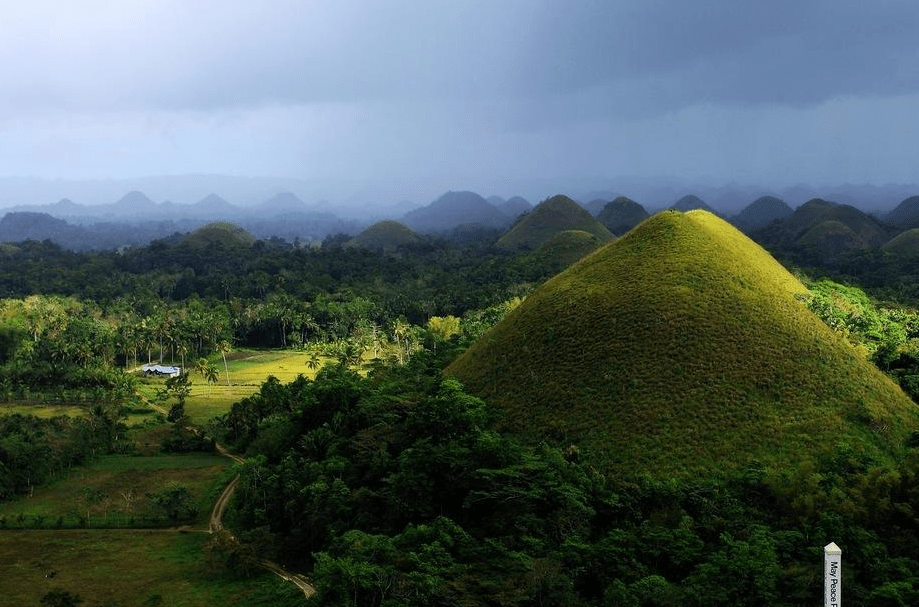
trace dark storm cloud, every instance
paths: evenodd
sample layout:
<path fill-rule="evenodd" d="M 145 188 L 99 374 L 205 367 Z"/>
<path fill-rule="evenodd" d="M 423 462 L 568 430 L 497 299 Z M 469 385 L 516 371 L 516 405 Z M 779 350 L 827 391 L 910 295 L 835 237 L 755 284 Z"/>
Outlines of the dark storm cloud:
<path fill-rule="evenodd" d="M 771 178 L 910 179 L 917 169 L 903 156 L 919 127 L 914 107 L 919 95 L 919 4 L 914 2 L 677 0 L 458 0 L 446 1 L 378 0 L 220 0 L 88 0 L 77 3 L 35 0 L 6 6 L 0 35 L 0 166 L 11 172 L 46 174 L 138 174 L 204 171 L 255 174 L 376 176 L 397 174 L 407 181 L 434 174 L 489 179 L 507 175 L 661 173 Z"/>

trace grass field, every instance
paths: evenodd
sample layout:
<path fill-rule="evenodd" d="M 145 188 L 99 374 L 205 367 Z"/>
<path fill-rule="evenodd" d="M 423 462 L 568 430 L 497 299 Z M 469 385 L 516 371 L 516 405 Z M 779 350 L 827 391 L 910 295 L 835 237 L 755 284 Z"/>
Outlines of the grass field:
<path fill-rule="evenodd" d="M 13 501 L 0 503 L 0 528 L 39 527 L 45 528 L 162 526 L 172 524 L 148 497 L 174 483 L 187 487 L 191 495 L 191 505 L 198 511 L 193 520 L 182 520 L 182 524 L 205 526 L 213 502 L 226 484 L 230 470 L 230 460 L 221 455 L 195 454 L 139 456 L 108 455 L 99 457 L 87 465 L 72 469 L 65 476 L 36 489 L 31 497 L 26 496 Z"/>
<path fill-rule="evenodd" d="M 52 589 L 61 589 L 80 596 L 84 605 L 105 605 L 113 607 L 148 607 L 160 605 L 164 607 L 247 606 L 281 606 L 306 604 L 304 597 L 294 586 L 269 573 L 256 571 L 249 578 L 239 579 L 223 572 L 220 565 L 209 560 L 206 544 L 210 537 L 202 533 L 184 533 L 162 530 L 86 530 L 18 531 L 0 531 L 0 605 L 38 605 L 41 598 Z M 53 577 L 45 577 L 53 570 Z"/>
<path fill-rule="evenodd" d="M 303 351 L 256 351 L 242 350 L 229 354 L 225 370 L 222 359 L 215 359 L 214 363 L 220 374 L 219 381 L 215 384 L 208 384 L 204 376 L 195 371 L 191 371 L 192 391 L 187 400 L 185 410 L 193 423 L 202 425 L 214 417 L 227 412 L 232 404 L 256 392 L 269 376 L 273 376 L 285 383 L 292 381 L 299 375 L 313 378 L 318 370 L 310 369 L 307 363 L 311 357 L 310 353 Z M 157 389 L 162 389 L 166 380 L 150 379 L 143 382 L 140 387 L 141 391 L 148 400 L 153 400 Z M 320 357 L 320 364 L 324 364 L 333 360 L 327 357 Z M 229 381 L 226 375 L 229 370 Z"/>

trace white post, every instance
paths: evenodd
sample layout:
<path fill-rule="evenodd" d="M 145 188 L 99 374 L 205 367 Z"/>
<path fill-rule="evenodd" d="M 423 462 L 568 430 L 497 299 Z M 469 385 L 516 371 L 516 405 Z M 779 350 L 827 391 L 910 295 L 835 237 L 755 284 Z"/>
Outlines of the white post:
<path fill-rule="evenodd" d="M 830 543 L 824 548 L 825 558 L 825 592 L 824 607 L 841 607 L 841 549 L 834 543 Z"/>

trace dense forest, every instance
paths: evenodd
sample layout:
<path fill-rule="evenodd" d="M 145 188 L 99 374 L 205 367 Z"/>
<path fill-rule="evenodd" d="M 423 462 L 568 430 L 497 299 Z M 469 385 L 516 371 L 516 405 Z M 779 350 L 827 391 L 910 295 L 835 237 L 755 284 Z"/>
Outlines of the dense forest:
<path fill-rule="evenodd" d="M 23 416 L 0 417 L 0 499 L 20 494 L 93 455 L 123 451 L 124 411 L 137 404 L 133 370 L 148 361 L 168 361 L 183 366 L 239 348 L 301 348 L 316 343 L 339 356 L 312 380 L 303 377 L 287 385 L 272 379 L 212 423 L 208 431 L 247 459 L 229 523 L 246 542 L 223 549 L 224 564 L 243 573 L 255 558 L 266 556 L 309 573 L 324 605 L 813 605 L 820 595 L 822 546 L 845 537 L 847 600 L 874 605 L 911 605 L 919 601 L 919 524 L 919 436 L 896 465 L 868 459 L 842 446 L 811 468 L 782 471 L 755 464 L 724 479 L 668 480 L 611 474 L 596 454 L 563 441 L 534 444 L 497 429 L 495 409 L 441 371 L 534 288 L 562 269 L 557 262 L 492 246 L 494 239 L 466 232 L 451 240 L 429 238 L 385 252 L 345 246 L 344 235 L 328 237 L 321 247 L 296 246 L 277 238 L 245 246 L 231 241 L 202 244 L 167 239 L 119 252 L 74 253 L 51 243 L 28 241 L 0 251 L 0 401 L 78 403 L 89 408 L 87 417 L 44 420 Z M 801 249 L 772 251 L 807 281 L 806 305 L 915 399 L 919 398 L 919 275 L 880 250 L 854 253 L 827 263 Z M 370 368 L 361 368 L 352 353 L 368 349 L 390 353 Z"/>

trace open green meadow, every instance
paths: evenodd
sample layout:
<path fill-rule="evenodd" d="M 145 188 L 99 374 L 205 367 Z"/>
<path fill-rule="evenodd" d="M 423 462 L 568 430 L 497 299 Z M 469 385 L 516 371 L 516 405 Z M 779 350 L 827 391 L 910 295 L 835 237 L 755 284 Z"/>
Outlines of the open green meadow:
<path fill-rule="evenodd" d="M 80 597 L 85 605 L 107 605 L 113 607 L 148 607 L 161 605 L 170 607 L 239 606 L 277 606 L 305 604 L 305 599 L 296 587 L 267 572 L 253 571 L 251 577 L 243 578 L 227 573 L 216 559 L 210 558 L 207 546 L 209 536 L 202 533 L 185 533 L 167 530 L 67 530 L 45 531 L 13 530 L 0 531 L 0 602 L 4 605 L 39 605 L 40 599 L 52 590 L 59 589 Z"/>
<path fill-rule="evenodd" d="M 232 473 L 230 459 L 218 455 L 195 453 L 191 454 L 162 454 L 143 456 L 106 455 L 97 458 L 88 464 L 72 469 L 60 478 L 35 489 L 33 495 L 0 504 L 0 528 L 51 528 L 168 526 L 176 524 L 205 526 L 211 507 Z M 188 488 L 188 505 L 196 514 L 183 516 L 177 521 L 170 520 L 163 509 L 155 504 L 152 496 L 174 486 Z"/>
<path fill-rule="evenodd" d="M 308 363 L 312 357 L 311 353 L 304 351 L 278 350 L 265 351 L 244 350 L 228 353 L 226 368 L 221 357 L 216 357 L 211 361 L 220 373 L 217 383 L 210 384 L 200 372 L 190 369 L 191 391 L 184 410 L 194 424 L 203 425 L 214 417 L 227 412 L 232 404 L 258 391 L 262 384 L 269 376 L 273 376 L 285 383 L 292 381 L 299 375 L 314 377 L 320 367 L 311 368 Z M 146 400 L 154 400 L 157 390 L 161 390 L 166 382 L 162 379 L 145 379 L 139 387 Z M 331 357 L 319 356 L 320 366 L 332 361 Z"/>

